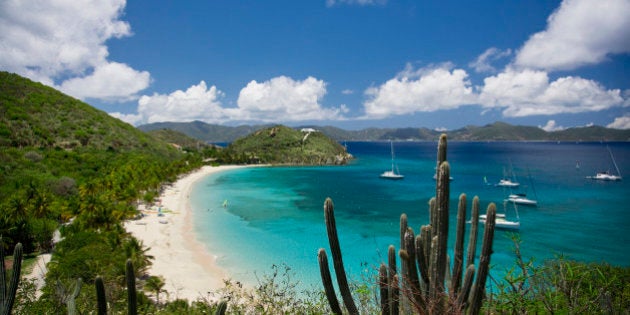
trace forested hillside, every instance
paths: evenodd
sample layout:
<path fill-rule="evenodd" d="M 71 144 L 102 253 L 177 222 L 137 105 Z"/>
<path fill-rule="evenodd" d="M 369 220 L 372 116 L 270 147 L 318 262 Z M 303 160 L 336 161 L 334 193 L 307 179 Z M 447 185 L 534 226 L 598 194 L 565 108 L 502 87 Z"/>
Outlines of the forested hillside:
<path fill-rule="evenodd" d="M 41 300 L 15 305 L 14 314 L 27 307 L 29 314 L 65 313 L 65 305 L 58 291 L 60 287 L 68 287 L 80 277 L 85 286 L 93 285 L 96 275 L 101 275 L 106 281 L 106 288 L 113 304 L 120 303 L 124 291 L 120 279 L 126 259 L 131 259 L 138 275 L 150 265 L 145 246 L 125 232 L 121 224 L 122 220 L 135 216 L 137 201 L 151 202 L 159 193 L 162 185 L 201 165 L 204 157 L 200 152 L 184 152 L 105 113 L 51 88 L 8 72 L 0 72 L 0 226 L 1 246 L 10 252 L 17 243 L 22 243 L 26 257 L 54 250 Z M 75 299 L 87 309 L 96 309 L 94 291 L 86 289 Z M 52 243 L 53 231 L 60 229 L 63 240 L 57 244 Z"/>

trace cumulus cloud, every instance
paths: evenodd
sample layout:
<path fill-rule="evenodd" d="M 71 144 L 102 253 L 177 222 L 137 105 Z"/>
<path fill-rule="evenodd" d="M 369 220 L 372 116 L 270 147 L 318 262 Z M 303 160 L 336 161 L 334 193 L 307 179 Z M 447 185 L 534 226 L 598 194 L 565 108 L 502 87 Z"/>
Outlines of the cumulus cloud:
<path fill-rule="evenodd" d="M 494 47 L 489 48 L 483 53 L 476 58 L 476 60 L 470 63 L 469 66 L 479 73 L 484 72 L 495 72 L 498 70 L 491 63 L 506 57 L 510 56 L 512 53 L 511 49 L 501 50 Z"/>
<path fill-rule="evenodd" d="M 342 119 L 342 114 L 348 111 L 344 105 L 339 108 L 324 108 L 320 103 L 326 92 L 326 85 L 324 81 L 311 77 L 301 81 L 284 76 L 279 76 L 263 82 L 251 81 L 241 90 L 237 101 L 238 107 L 233 109 L 227 109 L 231 117 L 241 120 L 270 121 L 331 120 Z"/>
<path fill-rule="evenodd" d="M 628 114 L 623 116 L 615 118 L 613 122 L 607 125 L 608 128 L 621 129 L 630 129 L 630 114 Z"/>
<path fill-rule="evenodd" d="M 120 20 L 125 4 L 125 0 L 85 1 L 63 1 L 7 0 L 0 3 L 0 68 L 23 75 L 52 86 L 59 81 L 63 81 L 57 87 L 71 92 L 73 96 L 81 98 L 91 97 L 109 99 L 119 98 L 127 99 L 149 85 L 149 72 L 133 70 L 130 66 L 107 61 L 108 53 L 106 41 L 113 38 L 119 38 L 131 35 L 131 29 L 128 23 Z M 121 80 L 125 87 L 122 91 L 109 88 L 99 81 L 100 78 L 107 78 L 109 83 Z"/>
<path fill-rule="evenodd" d="M 600 63 L 611 54 L 625 53 L 630 52 L 630 1 L 624 0 L 564 0 L 561 5 L 548 19 L 546 29 L 531 36 L 518 52 L 515 61 L 515 66 L 549 70 L 570 70 L 584 65 Z"/>
<path fill-rule="evenodd" d="M 508 69 L 498 75 L 485 78 L 479 97 L 479 101 L 483 106 L 491 108 L 503 108 L 503 116 L 508 117 L 521 117 L 533 115 L 550 115 L 564 113 L 577 113 L 601 110 L 622 105 L 624 101 L 619 89 L 607 90 L 598 83 L 594 81 L 572 76 L 562 77 L 550 83 L 547 72 L 527 69 L 523 70 Z"/>
<path fill-rule="evenodd" d="M 451 70 L 452 66 L 448 64 L 438 66 L 423 68 L 415 70 L 409 65 L 394 78 L 377 87 L 368 88 L 365 93 L 368 99 L 364 103 L 364 107 L 366 118 L 383 118 L 394 115 L 401 115 L 416 112 L 430 112 L 447 109 L 453 109 L 465 104 L 472 104 L 477 100 L 469 81 L 466 71 L 459 69 Z"/>
<path fill-rule="evenodd" d="M 332 6 L 345 4 L 348 5 L 358 5 L 362 6 L 373 5 L 385 5 L 387 2 L 387 0 L 326 0 L 326 6 L 328 7 L 332 7 Z"/>
<path fill-rule="evenodd" d="M 150 74 L 145 71 L 140 72 L 133 69 L 125 64 L 114 62 L 110 62 L 96 67 L 93 73 L 84 77 L 68 79 L 62 83 L 59 89 L 65 93 L 81 99 L 90 98 L 121 100 L 128 100 L 137 98 L 136 93 L 141 90 L 145 89 L 150 84 Z"/>
<path fill-rule="evenodd" d="M 174 122 L 184 122 L 196 120 L 200 120 L 212 123 L 219 123 L 226 119 L 225 112 L 221 105 L 220 99 L 224 94 L 214 86 L 208 88 L 204 80 L 198 84 L 190 86 L 186 91 L 178 90 L 167 95 L 156 93 L 150 96 L 141 96 L 138 102 L 138 114 L 140 118 L 133 116 L 124 116 L 127 118 L 136 122 L 148 123 L 169 121 Z"/>
<path fill-rule="evenodd" d="M 566 129 L 565 127 L 557 125 L 555 120 L 549 120 L 546 124 L 545 126 L 539 126 L 539 128 L 544 130 L 548 132 L 558 131 Z"/>
<path fill-rule="evenodd" d="M 240 92 L 236 107 L 225 107 L 220 100 L 226 95 L 214 86 L 208 87 L 204 80 L 184 91 L 178 90 L 169 94 L 160 94 L 156 93 L 150 96 L 145 95 L 139 98 L 137 114 L 109 113 L 113 116 L 134 125 L 165 121 L 184 122 L 198 120 L 210 123 L 223 123 L 227 121 L 278 122 L 288 122 L 308 120 L 344 120 L 343 114 L 348 112 L 348 108 L 344 105 L 334 108 L 325 108 L 319 103 L 326 93 L 324 81 L 309 77 L 303 81 L 295 80 L 284 76 L 280 76 L 264 82 L 251 81 Z"/>

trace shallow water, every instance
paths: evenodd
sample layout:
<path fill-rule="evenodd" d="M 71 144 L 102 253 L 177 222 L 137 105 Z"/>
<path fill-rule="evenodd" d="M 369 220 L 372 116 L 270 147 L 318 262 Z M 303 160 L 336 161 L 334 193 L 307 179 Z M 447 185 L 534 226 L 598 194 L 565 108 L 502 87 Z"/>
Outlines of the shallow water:
<path fill-rule="evenodd" d="M 330 255 L 324 222 L 323 205 L 326 197 L 333 198 L 338 231 L 346 270 L 355 280 L 375 272 L 379 263 L 386 260 L 388 245 L 399 245 L 399 216 L 404 212 L 409 216 L 409 224 L 416 232 L 429 221 L 427 201 L 435 194 L 434 172 L 437 142 L 395 142 L 396 162 L 405 179 L 398 181 L 380 179 L 378 175 L 391 167 L 389 142 L 347 142 L 348 151 L 357 158 L 351 165 L 339 167 L 279 167 L 238 169 L 214 174 L 198 182 L 191 194 L 195 232 L 211 253 L 218 256 L 218 262 L 234 279 L 248 283 L 256 283 L 256 277 L 269 272 L 272 265 L 287 264 L 306 287 L 320 286 L 317 250 L 324 247 Z M 615 170 L 606 146 L 610 148 L 621 171 L 630 170 L 630 143 L 469 142 L 449 142 L 448 159 L 454 180 L 451 184 L 451 217 L 449 244 L 454 242 L 457 199 L 460 193 L 466 193 L 470 204 L 473 196 L 479 196 L 483 213 L 490 202 L 496 203 L 499 211 L 504 211 L 503 200 L 511 191 L 484 183 L 484 177 L 491 183 L 496 183 L 506 173 L 512 172 L 521 186 L 518 190 L 539 201 L 539 207 L 518 206 L 517 211 L 522 226 L 518 234 L 522 241 L 521 250 L 526 259 L 533 257 L 538 262 L 561 254 L 580 261 L 601 262 L 624 266 L 630 266 L 630 234 L 626 232 L 630 222 L 630 177 L 620 182 L 598 182 L 584 178 L 600 170 Z M 495 234 L 494 253 L 492 257 L 493 273 L 500 277 L 504 271 L 514 265 L 513 245 L 508 232 L 500 231 Z M 507 206 L 507 218 L 515 219 L 515 208 Z"/>

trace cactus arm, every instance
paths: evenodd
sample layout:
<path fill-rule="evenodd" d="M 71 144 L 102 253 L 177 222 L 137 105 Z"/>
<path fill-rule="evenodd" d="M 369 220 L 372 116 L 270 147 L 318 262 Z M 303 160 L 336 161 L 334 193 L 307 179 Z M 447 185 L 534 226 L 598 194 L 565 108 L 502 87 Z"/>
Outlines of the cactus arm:
<path fill-rule="evenodd" d="M 461 283 L 462 276 L 463 260 L 463 256 L 464 238 L 466 214 L 466 194 L 461 194 L 459 199 L 457 219 L 456 236 L 454 251 L 453 264 L 453 268 L 451 284 L 449 292 L 452 297 L 456 297 L 459 291 Z"/>
<path fill-rule="evenodd" d="M 335 293 L 329 268 L 327 255 L 325 249 L 320 248 L 318 252 L 318 259 L 322 280 L 323 286 L 324 284 L 325 293 L 331 309 L 334 314 L 342 314 L 342 312 L 337 298 Z"/>
<path fill-rule="evenodd" d="M 107 304 L 104 285 L 103 282 L 102 277 L 98 276 L 95 279 L 95 285 L 97 297 L 97 314 L 100 315 L 107 315 Z"/>
<path fill-rule="evenodd" d="M 432 286 L 436 292 L 444 292 L 444 280 L 446 268 L 446 256 L 447 250 L 449 203 L 450 187 L 449 188 L 450 167 L 447 161 L 443 161 L 440 165 L 438 173 L 436 193 L 436 198 L 437 210 L 435 230 L 433 232 L 437 239 L 436 243 L 437 247 L 436 251 L 437 255 L 436 260 L 436 268 L 435 281 L 432 279 Z"/>
<path fill-rule="evenodd" d="M 222 315 L 226 314 L 227 308 L 227 301 L 221 301 L 217 306 L 217 307 L 214 314 L 217 315 Z"/>
<path fill-rule="evenodd" d="M 380 297 L 380 301 L 381 313 L 384 315 L 389 315 L 390 313 L 389 289 L 388 276 L 388 272 L 386 264 L 381 263 L 379 270 L 379 279 Z"/>
<path fill-rule="evenodd" d="M 460 310 L 464 307 L 467 302 L 472 285 L 475 271 L 475 266 L 472 264 L 467 267 L 466 272 L 464 277 L 464 281 L 461 290 L 461 292 L 457 298 L 457 306 L 461 309 L 454 312 L 455 313 L 461 313 Z"/>
<path fill-rule="evenodd" d="M 420 286 L 416 261 L 415 238 L 414 233 L 412 228 L 408 228 L 408 230 L 405 236 L 405 250 L 407 254 L 406 258 L 407 260 L 407 277 L 412 286 L 412 292 L 415 296 L 420 293 Z"/>
<path fill-rule="evenodd" d="M 423 287 L 425 291 L 429 282 L 429 277 L 427 264 L 427 260 L 425 256 L 425 252 L 423 246 L 423 242 L 422 235 L 416 235 L 415 245 L 416 259 L 419 271 L 421 278 L 420 277 L 421 283 L 421 290 Z"/>
<path fill-rule="evenodd" d="M 487 217 L 485 225 L 483 241 L 481 254 L 479 260 L 479 271 L 475 283 L 475 287 L 472 293 L 472 298 L 470 308 L 470 314 L 474 315 L 478 314 L 482 305 L 482 301 L 486 280 L 488 274 L 492 249 L 495 224 L 496 214 L 496 205 L 492 202 L 487 209 Z"/>
<path fill-rule="evenodd" d="M 72 294 L 66 297 L 65 300 L 67 308 L 67 311 L 68 315 L 72 315 L 76 314 L 76 299 L 78 296 L 80 292 L 82 284 L 82 279 L 78 278 L 73 290 Z"/>
<path fill-rule="evenodd" d="M 479 199 L 476 195 L 473 199 L 471 214 L 471 229 L 469 235 L 469 241 L 467 253 L 466 266 L 474 264 L 475 260 L 478 229 L 479 222 L 478 221 L 480 204 L 479 206 Z"/>
<path fill-rule="evenodd" d="M 128 315 L 137 315 L 137 300 L 136 287 L 134 269 L 131 259 L 126 260 L 126 279 L 128 298 Z"/>
<path fill-rule="evenodd" d="M 394 246 L 390 245 L 388 248 L 388 265 L 389 271 L 388 275 L 389 291 L 389 304 L 390 302 L 389 310 L 392 315 L 397 315 L 398 313 L 399 302 L 398 291 L 399 293 L 398 282 L 397 270 L 396 259 L 396 251 Z"/>
<path fill-rule="evenodd" d="M 4 290 L 5 297 L 4 295 L 2 298 L 3 303 L 2 308 L 2 314 L 11 314 L 17 291 L 18 286 L 20 279 L 21 267 L 23 255 L 22 243 L 17 243 L 14 249 L 13 260 L 13 266 L 12 273 L 9 286 L 8 291 Z M 4 274 L 4 259 L 2 259 L 3 271 L 2 273 Z M 3 282 L 1 286 L 4 287 L 5 283 Z M 2 280 L 6 279 L 5 275 Z M 0 247 L 2 246 L 0 243 Z"/>
<path fill-rule="evenodd" d="M 402 213 L 400 217 L 400 248 L 405 248 L 405 233 L 407 232 L 408 224 L 408 218 L 406 214 L 404 213 Z"/>
<path fill-rule="evenodd" d="M 335 271 L 340 292 L 345 306 L 350 314 L 359 314 L 355 304 L 348 284 L 339 243 L 334 215 L 334 206 L 331 199 L 327 198 L 324 205 L 325 219 L 330 247 Z"/>
<path fill-rule="evenodd" d="M 0 236 L 0 311 L 3 315 L 5 313 L 5 309 L 6 289 L 7 291 L 6 284 L 6 273 L 4 261 L 5 261 L 4 250 L 4 242 L 3 244 L 2 239 Z"/>

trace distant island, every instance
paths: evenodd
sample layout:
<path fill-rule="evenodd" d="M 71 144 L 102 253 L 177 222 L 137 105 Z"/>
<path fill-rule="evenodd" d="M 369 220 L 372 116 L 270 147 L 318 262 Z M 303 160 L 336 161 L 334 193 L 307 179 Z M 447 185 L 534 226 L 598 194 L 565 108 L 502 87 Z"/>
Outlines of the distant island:
<path fill-rule="evenodd" d="M 630 130 L 623 130 L 607 128 L 599 126 L 577 127 L 558 131 L 548 132 L 538 127 L 513 125 L 502 122 L 497 122 L 482 126 L 470 126 L 450 131 L 439 131 L 426 128 L 370 128 L 359 130 L 347 130 L 330 126 L 302 126 L 293 128 L 299 130 L 306 128 L 312 128 L 337 141 L 382 141 L 387 140 L 406 141 L 435 141 L 441 133 L 446 133 L 451 141 L 583 141 L 587 142 L 594 141 L 630 141 Z M 165 122 L 148 124 L 137 127 L 144 132 L 165 129 L 177 131 L 196 139 L 211 143 L 232 142 L 262 129 L 271 127 L 271 125 L 245 125 L 233 127 L 214 124 L 209 124 L 199 121 L 191 122 Z"/>

